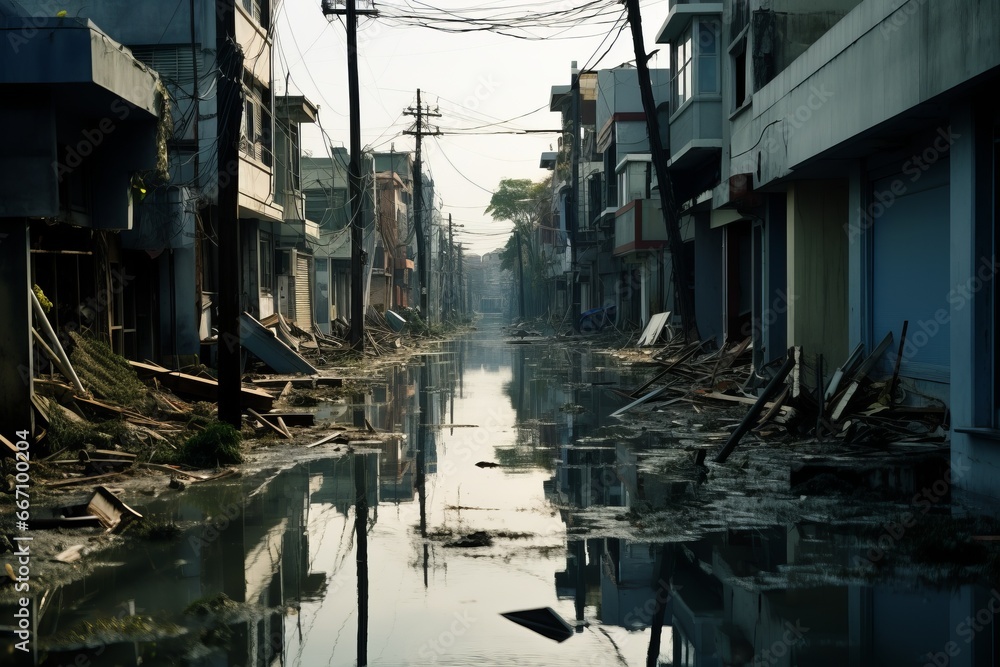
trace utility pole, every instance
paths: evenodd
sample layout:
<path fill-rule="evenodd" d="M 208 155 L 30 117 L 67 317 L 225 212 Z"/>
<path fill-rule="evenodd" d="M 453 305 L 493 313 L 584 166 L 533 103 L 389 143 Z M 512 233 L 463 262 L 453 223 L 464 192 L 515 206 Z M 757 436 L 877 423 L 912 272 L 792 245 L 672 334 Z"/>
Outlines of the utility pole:
<path fill-rule="evenodd" d="M 455 270 L 455 262 L 454 260 L 455 250 L 453 238 L 453 225 L 452 214 L 449 212 L 448 221 L 449 238 L 448 247 L 448 257 L 449 261 L 448 280 L 448 284 L 449 298 L 447 299 L 449 314 L 453 320 L 454 317 L 454 306 L 456 298 L 454 274 Z"/>
<path fill-rule="evenodd" d="M 217 281 L 218 291 L 218 419 L 239 429 L 241 422 L 241 390 L 240 288 L 241 282 L 239 249 L 240 245 L 238 203 L 239 193 L 238 180 L 240 119 L 243 112 L 242 98 L 243 54 L 236 40 L 236 18 L 235 0 L 220 0 L 216 20 L 219 100 L 229 104 L 220 105 L 216 180 L 218 184 L 215 222 L 218 241 Z"/>
<path fill-rule="evenodd" d="M 414 130 L 405 130 L 403 134 L 413 134 L 416 138 L 413 183 L 414 191 L 413 195 L 414 205 L 413 217 L 417 241 L 417 250 L 419 266 L 418 273 L 418 279 L 420 298 L 420 313 L 422 318 L 429 322 L 428 300 L 430 255 L 427 251 L 422 218 L 423 193 L 421 153 L 421 140 L 424 135 L 440 135 L 440 130 L 425 131 L 423 126 L 425 117 L 441 117 L 440 113 L 424 110 L 421 100 L 421 90 L 417 89 L 417 101 L 415 110 L 411 107 L 404 110 L 403 114 L 415 117 Z"/>
<path fill-rule="evenodd" d="M 364 351 L 364 323 L 363 236 L 363 218 L 361 214 L 362 194 L 360 167 L 361 141 L 359 83 L 357 50 L 357 15 L 377 16 L 378 12 L 374 8 L 358 10 L 355 0 L 346 0 L 343 7 L 338 0 L 323 0 L 322 8 L 324 15 L 346 15 L 347 43 L 348 86 L 350 112 L 349 126 L 350 132 L 349 181 L 351 240 L 351 307 L 349 343 L 353 350 Z"/>
<path fill-rule="evenodd" d="M 522 249 L 521 234 L 519 230 L 515 229 L 515 235 L 517 246 L 518 263 L 517 265 L 518 271 L 519 293 L 519 312 L 520 320 L 523 322 L 525 318 L 525 297 L 523 273 L 523 262 Z"/>
<path fill-rule="evenodd" d="M 571 288 L 572 306 L 571 310 L 572 328 L 575 333 L 580 333 L 581 305 L 581 294 L 580 283 L 578 279 L 578 241 L 580 198 L 579 185 L 580 137 L 580 74 L 576 61 L 573 61 L 571 71 L 571 108 L 573 128 L 573 141 L 571 151 L 571 176 L 572 180 L 570 194 L 568 229 L 570 241 L 571 263 L 571 276 L 572 284 Z"/>
<path fill-rule="evenodd" d="M 661 201 L 661 209 L 668 238 L 669 247 L 672 258 L 672 275 L 677 303 L 686 340 L 692 342 L 700 340 L 692 298 L 686 284 L 689 273 L 684 253 L 677 212 L 673 198 L 672 184 L 667 167 L 667 155 L 662 146 L 660 128 L 648 68 L 649 55 L 645 52 L 639 4 L 638 0 L 625 0 L 633 39 L 638 80 L 652 155 Z"/>
<path fill-rule="evenodd" d="M 461 242 L 457 248 L 458 256 L 458 288 L 460 299 L 460 311 L 464 318 L 467 313 L 467 301 L 469 297 L 466 292 L 467 287 L 463 287 L 463 269 L 464 265 L 463 248 Z"/>

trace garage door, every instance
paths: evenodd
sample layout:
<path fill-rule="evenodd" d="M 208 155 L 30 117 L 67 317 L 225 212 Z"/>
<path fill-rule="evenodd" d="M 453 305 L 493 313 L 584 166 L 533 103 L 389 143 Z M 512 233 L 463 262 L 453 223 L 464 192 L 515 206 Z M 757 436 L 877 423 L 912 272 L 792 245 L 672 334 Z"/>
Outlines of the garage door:
<path fill-rule="evenodd" d="M 294 318 L 298 327 L 306 331 L 312 331 L 312 296 L 311 257 L 296 253 L 295 298 Z"/>
<path fill-rule="evenodd" d="M 882 213 L 874 219 L 873 234 L 872 337 L 876 344 L 889 331 L 893 331 L 894 339 L 898 344 L 903 320 L 909 321 L 901 374 L 908 377 L 943 382 L 948 382 L 950 362 L 950 326 L 942 313 L 948 313 L 950 305 L 948 301 L 950 274 L 949 247 L 949 210 L 948 163 L 946 159 L 938 162 L 914 181 L 912 175 L 900 174 L 873 182 L 875 192 L 888 202 L 888 192 L 904 190 L 883 208 L 873 204 L 873 213 Z M 883 365 L 894 362 L 897 353 L 895 344 L 881 361 Z"/>

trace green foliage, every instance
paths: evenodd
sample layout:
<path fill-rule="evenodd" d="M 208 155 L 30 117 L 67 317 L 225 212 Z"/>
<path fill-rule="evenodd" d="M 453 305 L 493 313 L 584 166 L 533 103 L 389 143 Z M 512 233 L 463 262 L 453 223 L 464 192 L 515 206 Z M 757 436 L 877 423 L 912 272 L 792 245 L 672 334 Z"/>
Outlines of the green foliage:
<path fill-rule="evenodd" d="M 546 218 L 551 208 L 551 182 L 549 178 L 535 183 L 529 179 L 502 179 L 486 210 L 494 220 L 506 220 L 514 223 L 516 228 L 525 229 L 533 222 Z"/>
<path fill-rule="evenodd" d="M 117 442 L 127 439 L 128 429 L 122 420 L 111 420 L 103 422 L 72 422 L 59 409 L 51 409 L 50 414 L 48 436 L 48 446 L 51 451 L 57 451 L 64 448 L 70 451 L 85 449 L 89 446 L 100 448 L 111 448 Z"/>
<path fill-rule="evenodd" d="M 242 463 L 244 459 L 242 448 L 242 436 L 240 432 L 229 424 L 218 422 L 213 422 L 202 431 L 194 435 L 185 442 L 178 456 L 177 461 L 191 466 L 204 468 Z"/>
<path fill-rule="evenodd" d="M 51 310 L 53 304 L 46 296 L 39 285 L 35 284 L 33 286 L 33 291 L 44 312 L 47 313 Z"/>

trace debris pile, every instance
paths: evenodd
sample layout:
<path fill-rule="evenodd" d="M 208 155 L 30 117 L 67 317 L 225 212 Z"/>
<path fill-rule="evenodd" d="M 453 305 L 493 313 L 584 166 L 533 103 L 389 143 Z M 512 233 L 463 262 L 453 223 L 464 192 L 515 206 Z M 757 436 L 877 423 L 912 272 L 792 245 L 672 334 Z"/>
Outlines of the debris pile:
<path fill-rule="evenodd" d="M 899 377 L 907 323 L 904 322 L 892 373 L 885 377 L 886 364 L 879 363 L 893 344 L 892 331 L 867 355 L 861 344 L 831 373 L 822 355 L 808 356 L 800 346 L 789 348 L 785 357 L 753 373 L 750 338 L 706 353 L 706 342 L 686 343 L 676 337 L 669 340 L 650 359 L 660 369 L 651 379 L 631 392 L 618 392 L 634 401 L 613 414 L 617 417 L 644 403 L 656 401 L 664 405 L 689 401 L 698 412 L 698 404 L 729 402 L 748 405 L 748 412 L 714 456 L 715 462 L 724 462 L 749 432 L 763 438 L 784 433 L 823 441 L 835 439 L 846 445 L 873 446 L 904 443 L 929 448 L 945 443 L 948 437 L 948 412 L 946 404 L 913 392 L 908 395 Z M 654 318 L 640 340 L 642 345 L 655 345 L 667 327 L 666 320 Z"/>

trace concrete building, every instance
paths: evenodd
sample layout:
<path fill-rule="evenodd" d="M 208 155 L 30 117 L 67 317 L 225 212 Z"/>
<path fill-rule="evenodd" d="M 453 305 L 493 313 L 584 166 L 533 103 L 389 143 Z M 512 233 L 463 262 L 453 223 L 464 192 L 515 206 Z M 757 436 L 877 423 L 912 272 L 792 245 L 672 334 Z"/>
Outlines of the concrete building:
<path fill-rule="evenodd" d="M 995 265 L 997 112 L 986 100 L 1000 78 L 1000 5 L 965 0 L 947 3 L 877 0 L 727 0 L 718 4 L 673 2 L 656 40 L 671 49 L 674 103 L 670 119 L 671 168 L 678 199 L 695 224 L 697 316 L 703 337 L 736 340 L 752 334 L 757 365 L 779 358 L 788 345 L 801 345 L 811 360 L 822 354 L 827 369 L 837 368 L 859 344 L 869 352 L 890 332 L 894 340 L 877 369 L 888 375 L 897 356 L 904 321 L 910 326 L 902 349 L 901 382 L 908 401 L 945 404 L 949 409 L 955 486 L 1000 498 L 1000 414 L 998 410 Z"/>
<path fill-rule="evenodd" d="M 152 305 L 137 298 L 138 289 L 156 279 L 120 240 L 120 233 L 134 227 L 146 182 L 166 177 L 168 167 L 166 139 L 170 125 L 170 104 L 160 77 L 89 19 L 33 17 L 15 5 L 0 4 L 0 116 L 9 130 L 0 153 L 0 310 L 5 316 L 0 333 L 0 353 L 7 369 L 0 381 L 0 421 L 12 430 L 33 432 L 33 376 L 49 358 L 33 355 L 32 329 L 45 330 L 32 303 L 31 288 L 36 284 L 53 307 L 48 317 L 63 346 L 68 345 L 70 332 L 88 332 L 110 343 L 115 350 L 142 354 L 156 339 L 142 338 L 148 318 L 157 318 Z"/>

